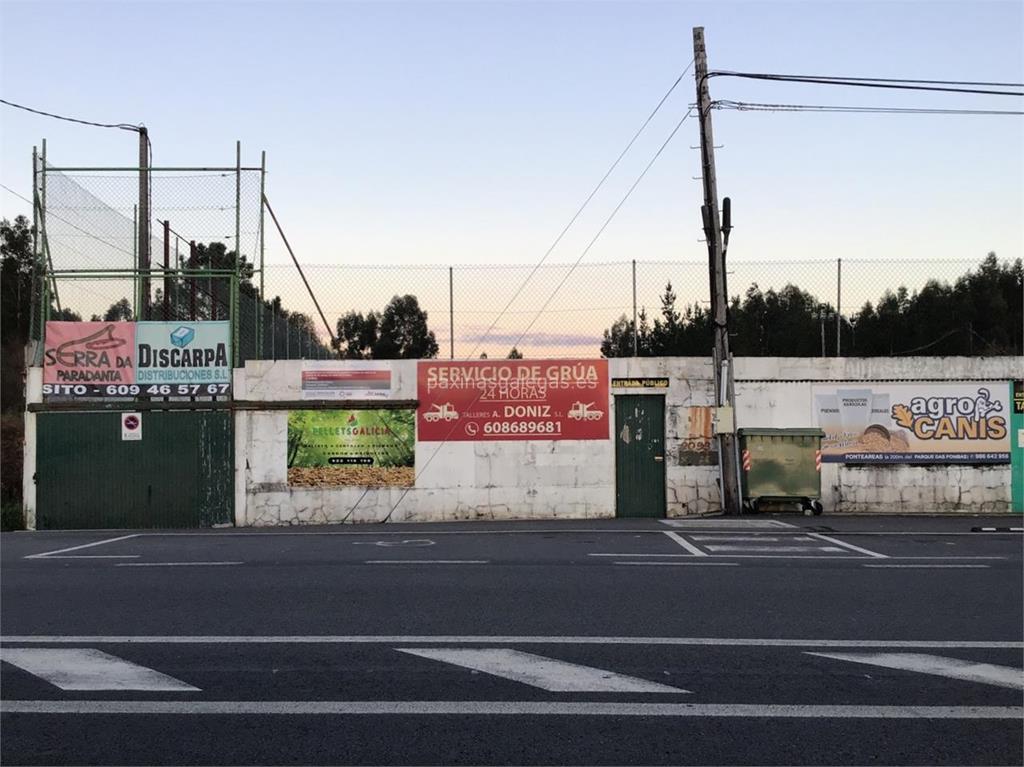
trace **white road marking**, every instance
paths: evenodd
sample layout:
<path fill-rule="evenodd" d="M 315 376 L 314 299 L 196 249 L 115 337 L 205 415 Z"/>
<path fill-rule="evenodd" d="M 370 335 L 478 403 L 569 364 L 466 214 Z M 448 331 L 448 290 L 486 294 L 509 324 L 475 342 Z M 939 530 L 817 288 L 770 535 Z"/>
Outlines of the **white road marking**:
<path fill-rule="evenodd" d="M 660 523 L 671 527 L 688 529 L 705 530 L 712 528 L 734 529 L 738 528 L 747 529 L 794 528 L 798 526 L 776 520 L 754 519 L 731 519 L 716 517 L 714 518 L 686 519 L 660 519 Z"/>
<path fill-rule="evenodd" d="M 664 534 L 669 538 L 695 556 L 704 557 L 708 556 L 708 554 L 678 534 L 672 531 L 664 531 Z"/>
<path fill-rule="evenodd" d="M 805 654 L 900 670 L 910 671 L 1015 689 L 1024 689 L 1024 670 L 1010 667 L 927 654 L 910 653 L 829 653 L 809 652 Z"/>
<path fill-rule="evenodd" d="M 242 635 L 181 635 L 169 636 L 147 635 L 9 635 L 0 637 L 0 644 L 385 644 L 559 644 L 775 647 L 979 649 L 1024 649 L 1024 640 L 926 640 L 771 638 L 675 637 L 655 636 L 549 636 L 527 635 L 276 635 L 264 636 Z"/>
<path fill-rule="evenodd" d="M 859 553 L 876 558 L 888 558 L 887 555 L 876 552 L 850 544 L 829 536 L 817 533 L 809 533 L 810 537 L 825 541 Z"/>
<path fill-rule="evenodd" d="M 118 690 L 173 692 L 199 691 L 199 689 L 152 669 L 129 662 L 95 649 L 66 649 L 4 648 L 0 654 L 0 659 L 42 679 L 63 690 L 83 691 Z"/>
<path fill-rule="evenodd" d="M 684 561 L 617 561 L 612 564 L 617 565 L 650 566 L 739 566 L 739 564 L 734 562 Z"/>
<path fill-rule="evenodd" d="M 965 569 L 987 569 L 991 566 L 983 564 L 948 564 L 930 563 L 928 564 L 865 564 L 861 567 L 880 569 L 948 569 L 952 568 Z"/>
<path fill-rule="evenodd" d="M 193 562 L 150 562 L 128 563 L 118 563 L 115 567 L 164 567 L 187 566 L 217 566 L 240 565 L 245 563 L 238 561 L 195 561 Z"/>
<path fill-rule="evenodd" d="M 790 553 L 813 552 L 845 553 L 845 549 L 837 547 L 827 546 L 754 546 L 732 545 L 716 545 L 704 544 L 709 551 L 718 552 L 786 552 Z"/>
<path fill-rule="evenodd" d="M 788 535 L 782 538 L 770 535 L 755 534 L 740 536 L 741 535 L 719 534 L 710 534 L 706 535 L 691 535 L 692 540 L 697 541 L 717 541 L 726 543 L 737 542 L 766 542 L 793 541 L 801 541 L 805 542 L 813 540 L 805 535 Z"/>
<path fill-rule="evenodd" d="M 400 559 L 391 559 L 387 560 L 366 560 L 364 564 L 459 564 L 488 564 L 490 560 L 422 560 Z"/>
<path fill-rule="evenodd" d="M 384 540 L 371 542 L 369 541 L 355 541 L 351 545 L 371 545 L 379 547 L 396 547 L 400 546 L 417 547 L 425 547 L 435 545 L 435 541 L 428 539 L 405 539 L 398 541 L 386 541 Z"/>
<path fill-rule="evenodd" d="M 53 559 L 58 559 L 62 560 L 67 559 L 138 559 L 141 555 L 134 554 L 136 555 L 53 555 L 42 557 L 36 557 L 34 558 Z"/>
<path fill-rule="evenodd" d="M 682 694 L 690 691 L 601 669 L 562 661 L 507 648 L 497 649 L 420 648 L 416 649 L 397 649 L 400 652 L 474 670 L 553 692 L 596 692 Z"/>
<path fill-rule="evenodd" d="M 140 534 L 131 534 L 110 539 L 106 539 L 76 546 L 26 556 L 25 559 L 33 559 L 44 558 L 49 556 L 107 544 L 139 537 Z"/>
<path fill-rule="evenodd" d="M 693 554 L 688 554 L 666 553 L 665 554 L 649 553 L 588 553 L 588 556 L 595 557 L 629 557 L 633 558 L 642 557 L 671 558 L 675 558 L 679 557 L 689 559 L 693 559 Z"/>
<path fill-rule="evenodd" d="M 638 702 L 467 701 L 209 701 L 16 700 L 4 702 L 4 713 L 37 714 L 90 714 L 237 715 L 359 715 L 582 716 L 858 719 L 914 719 L 1019 720 L 1024 714 L 1024 708 L 1012 706 L 901 706 L 644 703 Z"/>

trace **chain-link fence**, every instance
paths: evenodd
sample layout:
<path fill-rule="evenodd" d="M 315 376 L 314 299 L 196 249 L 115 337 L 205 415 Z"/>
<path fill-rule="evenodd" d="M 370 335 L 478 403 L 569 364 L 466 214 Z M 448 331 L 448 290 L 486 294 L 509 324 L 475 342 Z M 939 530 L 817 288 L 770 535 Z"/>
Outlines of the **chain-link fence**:
<path fill-rule="evenodd" d="M 430 266 L 304 265 L 305 281 L 293 263 L 265 264 L 263 177 L 262 168 L 149 169 L 149 198 L 140 198 L 140 169 L 57 168 L 37 162 L 36 187 L 40 263 L 49 263 L 48 298 L 38 318 L 232 320 L 238 359 L 326 358 L 350 352 L 344 338 L 332 348 L 340 319 L 352 313 L 379 317 L 395 296 L 415 296 L 442 358 L 506 357 L 513 349 L 531 358 L 661 353 L 706 355 L 710 350 L 707 261 L 658 261 L 623 259 L 612 263 Z M 865 303 L 879 304 L 885 294 L 915 296 L 930 283 L 951 286 L 982 265 L 978 260 L 844 260 L 729 262 L 727 278 L 738 327 L 737 353 L 880 354 L 877 338 L 867 345 L 864 334 L 886 332 L 861 323 Z M 888 318 L 893 353 L 931 345 L 933 337 L 960 333 L 962 344 L 945 353 L 975 353 L 975 349 L 1021 353 L 1020 264 L 1000 266 L 1018 283 L 992 299 L 1007 317 L 1005 334 L 981 327 L 972 313 L 947 295 L 945 305 L 962 308 L 964 323 L 929 334 L 928 319 L 915 318 L 913 331 Z M 897 298 L 895 312 L 912 313 L 906 298 Z M 149 271 L 139 256 L 140 246 L 149 250 Z M 144 221 L 149 221 L 149 239 L 138 236 Z M 779 345 L 778 334 L 801 342 Z"/>
<path fill-rule="evenodd" d="M 623 261 L 599 264 L 526 266 L 304 266 L 304 271 L 332 328 L 348 312 L 381 312 L 394 296 L 414 294 L 438 343 L 438 356 L 455 358 L 504 357 L 514 348 L 527 357 L 593 356 L 600 353 L 603 334 L 622 318 L 631 323 L 635 312 L 641 326 L 663 320 L 663 300 L 670 284 L 676 311 L 686 318 L 708 310 L 709 283 L 706 263 L 682 262 Z M 837 317 L 835 307 L 840 306 L 841 350 L 855 354 L 853 330 L 849 318 L 856 317 L 867 302 L 877 305 L 887 292 L 919 293 L 931 281 L 952 285 L 965 274 L 977 270 L 981 261 L 856 261 L 834 259 L 815 261 L 730 262 L 727 275 L 729 293 L 742 307 L 749 291 L 781 293 L 790 285 L 810 295 L 813 354 L 818 354 L 823 329 L 826 354 L 835 355 Z M 326 331 L 294 265 L 267 265 L 265 276 L 267 295 L 281 296 L 281 306 L 315 319 L 314 328 L 326 341 Z M 1022 335 L 1018 318 L 1015 337 Z"/>

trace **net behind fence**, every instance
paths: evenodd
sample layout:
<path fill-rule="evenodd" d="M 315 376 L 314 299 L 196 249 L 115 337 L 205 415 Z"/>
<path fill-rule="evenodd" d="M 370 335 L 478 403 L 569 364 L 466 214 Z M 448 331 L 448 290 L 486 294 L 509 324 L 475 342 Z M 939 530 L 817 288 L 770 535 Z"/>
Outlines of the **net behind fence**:
<path fill-rule="evenodd" d="M 412 329 L 409 306 L 403 302 L 395 335 L 430 332 L 436 345 L 417 346 L 443 358 L 505 357 L 514 351 L 530 358 L 644 354 L 708 354 L 711 348 L 707 262 L 631 260 L 585 264 L 410 266 L 305 264 L 304 273 L 326 317 L 327 329 L 294 263 L 263 264 L 261 171 L 150 171 L 150 273 L 138 272 L 139 176 L 137 170 L 78 172 L 47 167 L 37 175 L 37 193 L 43 204 L 41 250 L 53 264 L 50 317 L 93 319 L 235 320 L 239 360 L 363 356 L 374 352 L 370 345 L 358 348 L 345 338 L 355 322 L 388 322 L 386 309 L 396 297 L 414 296 L 427 328 Z M 898 260 L 731 261 L 728 266 L 728 293 L 733 299 L 736 354 L 836 354 L 859 354 L 900 353 L 920 347 L 951 353 L 1009 353 L 1022 350 L 1020 262 L 999 266 L 1018 287 L 985 283 L 1006 331 L 984 327 L 977 316 L 982 296 L 969 305 L 929 285 L 949 286 L 981 268 L 981 258 L 960 261 Z M 886 350 L 873 314 L 860 311 L 869 302 L 893 314 L 921 315 L 910 297 L 942 298 L 946 319 L 915 316 L 912 328 L 897 316 L 885 318 L 892 337 Z M 342 340 L 332 349 L 332 332 Z"/>

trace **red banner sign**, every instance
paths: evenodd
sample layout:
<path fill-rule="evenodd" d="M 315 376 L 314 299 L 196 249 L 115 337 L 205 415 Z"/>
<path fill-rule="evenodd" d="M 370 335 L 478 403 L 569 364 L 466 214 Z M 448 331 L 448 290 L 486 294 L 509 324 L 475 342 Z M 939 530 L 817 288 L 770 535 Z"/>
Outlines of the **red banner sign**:
<path fill-rule="evenodd" d="M 44 366 L 44 394 L 91 395 L 109 394 L 126 396 L 138 392 L 129 390 L 135 382 L 135 322 L 81 322 L 47 321 L 45 331 Z"/>
<path fill-rule="evenodd" d="M 515 360 L 455 362 L 421 361 L 418 365 L 418 389 L 417 440 L 424 441 L 562 440 L 609 439 L 609 396 L 607 359 L 594 360 L 551 360 L 537 361 Z"/>

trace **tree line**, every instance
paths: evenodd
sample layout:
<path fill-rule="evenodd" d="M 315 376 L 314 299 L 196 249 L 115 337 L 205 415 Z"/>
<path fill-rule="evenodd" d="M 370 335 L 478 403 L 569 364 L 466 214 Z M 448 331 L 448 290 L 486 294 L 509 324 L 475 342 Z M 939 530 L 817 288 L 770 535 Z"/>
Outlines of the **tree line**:
<path fill-rule="evenodd" d="M 1022 331 L 1024 272 L 1021 259 L 1001 263 L 995 253 L 989 253 L 976 270 L 971 270 L 951 284 L 932 279 L 918 291 L 910 292 L 906 287 L 886 291 L 877 303 L 867 302 L 854 315 L 837 317 L 836 308 L 794 285 L 764 291 L 755 283 L 741 296 L 732 297 L 729 308 L 730 342 L 734 356 L 834 356 L 836 352 L 836 323 L 840 324 L 840 352 L 845 356 L 895 356 L 915 354 L 941 356 L 1008 355 L 1024 353 Z M 713 346 L 713 321 L 709 309 L 699 303 L 677 308 L 677 297 L 670 282 L 662 295 L 659 313 L 652 321 L 645 308 L 639 312 L 634 334 L 634 322 L 623 314 L 604 332 L 600 350 L 604 357 L 621 357 L 636 356 L 708 356 Z"/>

